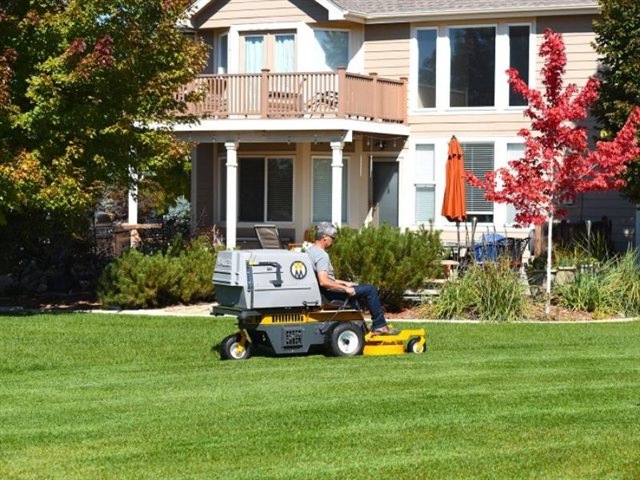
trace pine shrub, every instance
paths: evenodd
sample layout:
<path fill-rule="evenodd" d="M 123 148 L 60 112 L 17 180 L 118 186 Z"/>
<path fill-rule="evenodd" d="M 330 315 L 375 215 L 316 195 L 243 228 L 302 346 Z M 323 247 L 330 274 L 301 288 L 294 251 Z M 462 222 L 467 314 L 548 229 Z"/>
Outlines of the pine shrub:
<path fill-rule="evenodd" d="M 166 253 L 162 252 L 146 255 L 134 249 L 128 251 L 107 266 L 100 279 L 98 289 L 98 296 L 103 306 L 123 308 L 155 308 L 180 303 L 185 304 L 213 299 L 212 277 L 216 253 L 206 238 L 202 237 L 195 240 L 183 248 L 178 248 L 178 242 L 174 242 Z"/>
<path fill-rule="evenodd" d="M 369 226 L 358 230 L 345 227 L 339 230 L 338 239 L 331 248 L 331 257 L 337 278 L 353 281 L 359 283 L 370 283 L 378 288 L 382 303 L 389 311 L 396 311 L 402 308 L 404 291 L 408 289 L 417 289 L 423 286 L 425 278 L 431 278 L 439 275 L 442 247 L 439 236 L 439 232 L 422 228 L 417 231 L 402 231 L 398 228 L 385 225 L 377 228 Z"/>

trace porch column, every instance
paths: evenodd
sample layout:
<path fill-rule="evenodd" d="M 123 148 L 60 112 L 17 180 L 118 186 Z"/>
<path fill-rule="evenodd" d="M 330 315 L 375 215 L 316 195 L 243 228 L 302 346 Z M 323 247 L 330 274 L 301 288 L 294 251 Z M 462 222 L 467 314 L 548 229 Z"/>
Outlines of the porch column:
<path fill-rule="evenodd" d="M 137 197 L 138 193 L 137 182 L 130 187 L 128 194 L 128 217 L 127 224 L 138 224 L 138 204 Z"/>
<path fill-rule="evenodd" d="M 226 243 L 227 249 L 232 249 L 236 246 L 237 214 L 237 166 L 238 168 L 237 156 L 238 142 L 225 142 L 225 146 L 227 154 L 226 173 L 227 190 L 226 193 Z"/>
<path fill-rule="evenodd" d="M 339 226 L 341 225 L 342 215 L 342 180 L 343 158 L 343 142 L 331 142 L 330 144 L 332 151 L 332 182 L 331 221 L 334 225 Z"/>

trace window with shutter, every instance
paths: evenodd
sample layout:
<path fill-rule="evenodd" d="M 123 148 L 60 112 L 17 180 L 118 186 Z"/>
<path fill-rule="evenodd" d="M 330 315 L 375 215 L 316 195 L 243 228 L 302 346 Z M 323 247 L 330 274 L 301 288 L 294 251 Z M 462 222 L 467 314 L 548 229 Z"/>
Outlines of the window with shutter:
<path fill-rule="evenodd" d="M 316 222 L 331 221 L 332 176 L 331 158 L 313 158 L 313 210 L 312 221 Z M 342 172 L 342 222 L 347 224 L 347 205 L 348 173 L 348 160 L 344 157 Z"/>
<path fill-rule="evenodd" d="M 433 144 L 426 144 L 422 145 L 416 145 L 415 158 L 415 168 L 414 173 L 415 177 L 415 224 L 422 224 L 436 220 L 435 219 L 435 157 Z"/>
<path fill-rule="evenodd" d="M 517 160 L 524 156 L 524 144 L 519 143 L 515 144 L 509 143 L 511 144 L 507 144 L 507 161 Z M 510 225 L 515 222 L 515 218 L 516 212 L 515 207 L 511 204 L 507 204 L 506 224 Z"/>
<path fill-rule="evenodd" d="M 461 143 L 464 153 L 464 159 L 465 171 L 471 172 L 477 177 L 483 179 L 487 172 L 494 170 L 494 143 Z M 471 186 L 466 182 L 465 187 L 467 217 L 470 218 L 476 217 L 479 222 L 493 222 L 494 207 L 493 203 L 485 199 L 485 191 L 479 188 Z"/>

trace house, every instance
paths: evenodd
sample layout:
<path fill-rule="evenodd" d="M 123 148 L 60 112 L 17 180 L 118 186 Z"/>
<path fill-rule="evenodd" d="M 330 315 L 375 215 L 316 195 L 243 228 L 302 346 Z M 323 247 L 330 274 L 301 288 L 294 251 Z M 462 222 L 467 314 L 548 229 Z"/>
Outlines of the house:
<path fill-rule="evenodd" d="M 533 87 L 540 87 L 538 49 L 545 27 L 564 34 L 568 59 L 566 80 L 582 86 L 597 68 L 592 21 L 599 9 L 595 0 L 197 0 L 192 6 L 186 27 L 211 47 L 207 70 L 184 90 L 206 91 L 205 99 L 189 108 L 202 119 L 198 124 L 178 126 L 175 133 L 198 144 L 193 153 L 192 188 L 193 220 L 200 226 L 222 226 L 230 248 L 246 241 L 256 223 L 275 223 L 287 238 L 300 242 L 309 226 L 321 221 L 353 226 L 387 223 L 405 228 L 431 224 L 442 230 L 444 239 L 455 239 L 455 226 L 440 215 L 448 142 L 455 134 L 465 150 L 465 168 L 481 175 L 522 155 L 523 145 L 516 132 L 529 124 L 523 116 L 523 99 L 509 90 L 505 69 L 515 66 Z M 622 249 L 635 233 L 635 208 L 614 192 L 581 196 L 569 209 L 572 221 L 599 220 L 605 214 L 614 224 L 614 241 Z M 508 205 L 486 202 L 482 192 L 467 185 L 467 213 L 479 221 L 479 233 L 493 228 L 511 235 L 524 235 L 528 232 L 513 227 L 514 212 Z"/>

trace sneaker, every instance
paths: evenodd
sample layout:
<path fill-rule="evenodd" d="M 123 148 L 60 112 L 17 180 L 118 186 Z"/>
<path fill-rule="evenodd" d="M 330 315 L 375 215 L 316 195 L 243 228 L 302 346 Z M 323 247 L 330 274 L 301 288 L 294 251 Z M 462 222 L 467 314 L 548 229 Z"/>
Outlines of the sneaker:
<path fill-rule="evenodd" d="M 400 330 L 395 328 L 389 327 L 388 325 L 377 329 L 373 329 L 373 333 L 377 335 L 396 335 L 400 333 Z"/>

